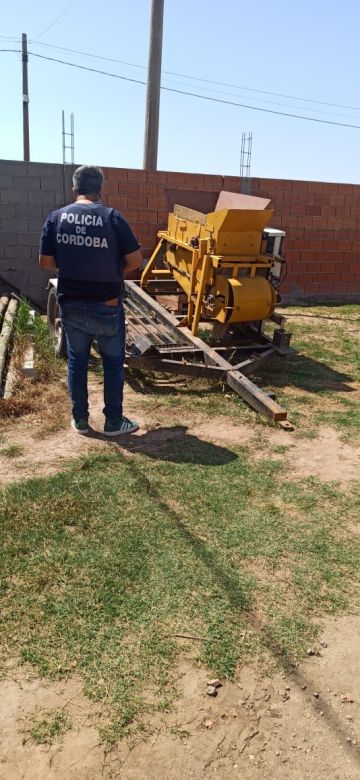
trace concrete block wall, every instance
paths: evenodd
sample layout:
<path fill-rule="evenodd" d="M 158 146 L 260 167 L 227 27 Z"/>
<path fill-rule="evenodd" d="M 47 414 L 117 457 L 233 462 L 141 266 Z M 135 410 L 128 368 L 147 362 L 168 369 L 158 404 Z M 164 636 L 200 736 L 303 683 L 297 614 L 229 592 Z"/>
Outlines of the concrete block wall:
<path fill-rule="evenodd" d="M 20 161 L 0 161 L 0 276 L 11 286 L 41 305 L 45 304 L 47 281 L 51 274 L 44 273 L 38 266 L 38 257 L 39 239 L 44 220 L 48 212 L 57 208 L 64 203 L 64 179 L 63 166 L 43 163 L 28 163 Z"/>
<path fill-rule="evenodd" d="M 360 185 L 252 178 L 251 183 L 252 194 L 271 198 L 275 213 L 272 226 L 283 228 L 287 234 L 288 275 L 282 291 L 284 301 L 360 302 Z M 71 168 L 58 165 L 12 161 L 0 161 L 0 276 L 40 305 L 45 305 L 47 281 L 50 275 L 40 271 L 37 261 L 39 236 L 43 222 L 48 212 L 71 200 Z M 121 211 L 131 224 L 142 246 L 144 257 L 149 257 L 155 245 L 157 231 L 166 225 L 168 212 L 176 201 L 208 212 L 213 209 L 220 189 L 240 192 L 241 180 L 237 177 L 113 168 L 105 167 L 104 201 Z"/>

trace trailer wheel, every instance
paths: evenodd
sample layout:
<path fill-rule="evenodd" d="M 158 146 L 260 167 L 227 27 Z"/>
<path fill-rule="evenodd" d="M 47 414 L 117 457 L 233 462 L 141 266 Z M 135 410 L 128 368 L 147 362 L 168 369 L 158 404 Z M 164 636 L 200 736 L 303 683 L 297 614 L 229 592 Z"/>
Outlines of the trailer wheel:
<path fill-rule="evenodd" d="M 62 327 L 60 316 L 60 311 L 57 299 L 56 291 L 54 287 L 51 287 L 49 291 L 47 305 L 47 320 L 49 332 L 53 342 L 55 355 L 60 358 L 67 357 L 66 340 L 65 334 Z"/>

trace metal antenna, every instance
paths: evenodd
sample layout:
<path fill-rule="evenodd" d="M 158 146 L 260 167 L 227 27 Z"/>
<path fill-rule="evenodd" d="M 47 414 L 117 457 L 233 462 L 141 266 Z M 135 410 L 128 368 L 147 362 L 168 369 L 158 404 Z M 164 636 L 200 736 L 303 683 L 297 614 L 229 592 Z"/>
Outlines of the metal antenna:
<path fill-rule="evenodd" d="M 240 176 L 241 180 L 240 184 L 241 192 L 246 194 L 250 194 L 251 186 L 251 166 L 252 144 L 252 132 L 249 132 L 247 136 L 243 131 L 241 139 L 240 170 Z"/>
<path fill-rule="evenodd" d="M 71 164 L 74 164 L 74 113 L 70 113 L 70 132 L 66 132 L 65 127 L 65 113 L 63 109 L 62 114 L 62 143 L 63 161 L 64 166 L 67 164 L 66 157 L 66 150 L 70 149 L 71 153 Z M 68 136 L 70 137 L 70 144 L 65 143 Z"/>

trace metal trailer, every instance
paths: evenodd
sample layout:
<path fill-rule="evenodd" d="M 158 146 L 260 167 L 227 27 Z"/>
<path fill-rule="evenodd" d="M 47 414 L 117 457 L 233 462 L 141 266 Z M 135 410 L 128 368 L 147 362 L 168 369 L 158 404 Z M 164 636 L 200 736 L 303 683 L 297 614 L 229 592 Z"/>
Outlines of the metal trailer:
<path fill-rule="evenodd" d="M 252 209 L 245 208 L 249 203 L 245 196 L 237 196 L 236 207 L 231 193 L 231 208 L 220 208 L 208 216 L 177 205 L 169 216 L 168 230 L 159 232 L 159 243 L 143 271 L 141 281 L 125 281 L 126 349 L 126 366 L 144 371 L 183 375 L 221 380 L 253 408 L 286 429 L 293 430 L 286 411 L 276 401 L 273 394 L 266 393 L 247 377 L 273 355 L 284 356 L 292 352 L 290 345 L 291 334 L 285 332 L 285 317 L 274 311 L 285 266 L 283 246 L 286 233 L 265 226 L 273 212 L 263 210 L 267 200 L 250 198 Z M 56 297 L 56 278 L 49 281 L 48 321 L 57 356 L 67 354 Z M 265 321 L 274 324 L 272 336 L 265 331 Z M 220 193 L 220 206 L 224 206 L 226 193 Z"/>

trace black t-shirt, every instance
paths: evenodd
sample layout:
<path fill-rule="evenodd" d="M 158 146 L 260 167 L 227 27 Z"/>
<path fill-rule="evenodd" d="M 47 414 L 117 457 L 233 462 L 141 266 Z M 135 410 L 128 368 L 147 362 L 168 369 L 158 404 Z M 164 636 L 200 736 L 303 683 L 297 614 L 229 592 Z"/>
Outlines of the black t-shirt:
<path fill-rule="evenodd" d="M 62 303 L 69 299 L 78 299 L 102 301 L 121 296 L 123 291 L 123 278 L 124 256 L 139 249 L 139 244 L 126 220 L 116 209 L 109 208 L 100 203 L 86 203 L 79 201 L 50 213 L 44 224 L 40 241 L 40 254 L 54 256 L 59 271 L 58 288 L 58 299 Z"/>

